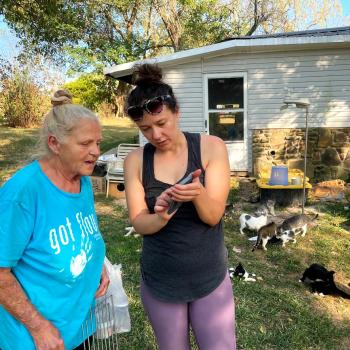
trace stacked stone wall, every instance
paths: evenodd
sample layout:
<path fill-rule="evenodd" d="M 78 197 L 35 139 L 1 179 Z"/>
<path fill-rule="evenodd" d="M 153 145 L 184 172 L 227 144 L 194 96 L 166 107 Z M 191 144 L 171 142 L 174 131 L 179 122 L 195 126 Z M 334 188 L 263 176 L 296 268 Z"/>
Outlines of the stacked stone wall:
<path fill-rule="evenodd" d="M 350 128 L 309 128 L 308 137 L 307 168 L 307 175 L 313 183 L 335 179 L 342 179 L 346 181 L 350 181 Z M 303 169 L 304 165 L 305 139 L 305 129 L 262 129 L 253 131 L 252 143 L 253 161 L 253 172 L 255 176 L 262 172 L 268 171 L 272 165 L 286 165 L 291 169 Z"/>

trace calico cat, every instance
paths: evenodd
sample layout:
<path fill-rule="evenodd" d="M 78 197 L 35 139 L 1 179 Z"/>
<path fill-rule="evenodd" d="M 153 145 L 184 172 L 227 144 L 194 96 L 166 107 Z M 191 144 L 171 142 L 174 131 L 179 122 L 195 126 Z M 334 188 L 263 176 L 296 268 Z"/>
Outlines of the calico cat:
<path fill-rule="evenodd" d="M 282 239 L 282 245 L 284 248 L 286 241 L 292 240 L 294 244 L 296 241 L 295 236 L 301 232 L 301 236 L 305 236 L 307 231 L 307 227 L 310 222 L 315 220 L 319 216 L 316 213 L 313 218 L 309 218 L 306 214 L 299 214 L 286 219 L 279 228 L 276 237 Z"/>
<path fill-rule="evenodd" d="M 344 298 L 350 299 L 350 295 L 345 292 L 337 287 L 336 283 L 334 281 L 334 271 L 329 271 L 323 266 L 319 264 L 314 263 L 304 271 L 303 275 L 299 281 L 302 282 L 310 282 L 311 292 L 315 294 L 322 295 L 336 295 L 340 296 Z"/>
<path fill-rule="evenodd" d="M 240 263 L 235 267 L 237 268 L 229 268 L 229 272 L 230 278 L 237 277 L 242 279 L 245 281 L 250 281 L 255 282 L 256 280 L 256 275 L 253 273 L 249 273 L 246 271 L 241 263 Z"/>
<path fill-rule="evenodd" d="M 259 245 L 262 241 L 262 246 L 263 250 L 267 251 L 266 245 L 269 240 L 275 236 L 276 236 L 277 230 L 277 225 L 273 222 L 270 223 L 262 227 L 258 230 L 258 234 L 256 243 L 252 249 L 253 252 Z"/>
<path fill-rule="evenodd" d="M 267 210 L 263 209 L 258 213 L 256 213 L 253 215 L 245 213 L 242 213 L 239 218 L 240 224 L 240 232 L 242 235 L 244 234 L 243 229 L 246 228 L 252 231 L 258 231 L 261 227 L 266 225 L 267 221 Z"/>

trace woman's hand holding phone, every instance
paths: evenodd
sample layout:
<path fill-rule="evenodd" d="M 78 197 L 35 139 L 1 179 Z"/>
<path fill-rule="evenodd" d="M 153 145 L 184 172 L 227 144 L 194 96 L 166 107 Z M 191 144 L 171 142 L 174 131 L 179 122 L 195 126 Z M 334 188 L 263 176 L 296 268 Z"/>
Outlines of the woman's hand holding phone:
<path fill-rule="evenodd" d="M 173 186 L 163 192 L 157 199 L 155 207 L 155 212 L 160 215 L 165 219 L 169 220 L 180 206 L 181 206 L 182 202 L 187 202 L 193 200 L 200 193 L 200 189 L 201 185 L 199 179 L 201 173 L 201 169 L 197 169 Z"/>

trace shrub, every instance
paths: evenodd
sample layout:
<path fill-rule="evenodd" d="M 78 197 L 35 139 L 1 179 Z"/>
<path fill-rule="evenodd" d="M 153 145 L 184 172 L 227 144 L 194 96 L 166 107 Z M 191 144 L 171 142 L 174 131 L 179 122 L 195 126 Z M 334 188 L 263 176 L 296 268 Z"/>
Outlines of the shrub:
<path fill-rule="evenodd" d="M 2 80 L 2 94 L 1 107 L 2 119 L 9 127 L 22 127 L 26 128 L 38 125 L 41 121 L 45 112 L 49 109 L 49 102 L 46 96 L 45 97 L 39 88 L 34 82 L 27 69 L 21 71 L 17 68 L 12 70 L 11 74 L 4 80 Z"/>

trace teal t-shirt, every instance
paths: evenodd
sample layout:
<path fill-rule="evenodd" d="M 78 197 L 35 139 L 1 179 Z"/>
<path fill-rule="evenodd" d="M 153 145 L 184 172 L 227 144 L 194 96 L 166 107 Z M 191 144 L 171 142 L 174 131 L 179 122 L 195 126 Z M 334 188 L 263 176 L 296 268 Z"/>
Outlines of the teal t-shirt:
<path fill-rule="evenodd" d="M 43 172 L 38 162 L 35 161 L 19 171 L 0 188 L 0 267 L 10 267 L 30 301 L 46 319 L 53 323 L 60 333 L 64 341 L 66 350 L 70 350 L 82 343 L 87 334 L 82 334 L 82 324 L 90 318 L 89 311 L 94 304 L 94 296 L 99 285 L 105 252 L 105 245 L 99 230 L 94 205 L 92 188 L 89 177 L 81 177 L 81 192 L 77 194 L 67 193 L 55 186 Z M 34 350 L 35 347 L 31 336 L 23 324 L 18 321 L 0 305 L 0 350 Z"/>

